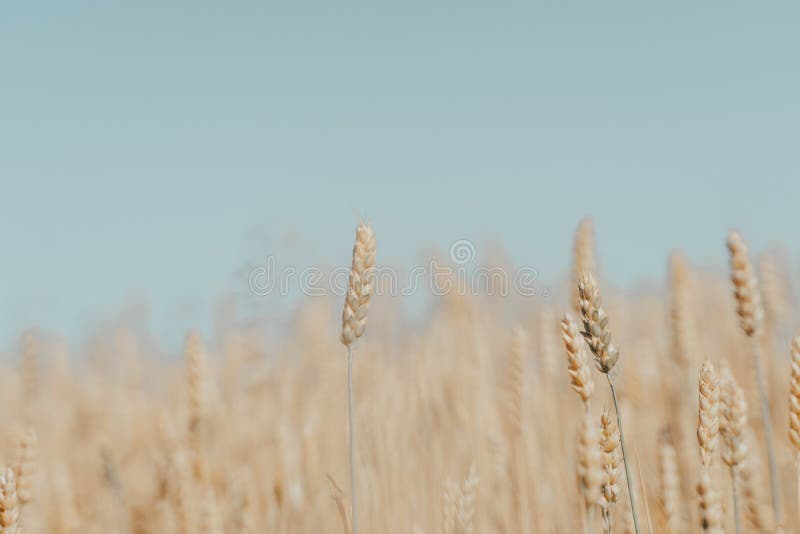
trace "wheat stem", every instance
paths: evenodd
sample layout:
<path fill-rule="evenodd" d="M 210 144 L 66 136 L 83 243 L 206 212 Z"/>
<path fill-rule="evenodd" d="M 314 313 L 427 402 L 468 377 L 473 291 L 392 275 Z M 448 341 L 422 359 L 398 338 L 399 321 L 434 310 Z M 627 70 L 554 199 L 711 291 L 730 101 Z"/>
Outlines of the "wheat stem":
<path fill-rule="evenodd" d="M 610 387 L 614 404 L 620 437 L 620 442 L 622 453 L 630 502 L 634 523 L 634 527 L 636 534 L 640 533 L 639 521 L 638 519 L 635 495 L 634 495 L 632 479 L 629 467 L 628 457 L 626 451 L 621 413 L 619 407 L 618 400 L 614 383 L 608 374 L 606 375 Z"/>
<path fill-rule="evenodd" d="M 752 352 L 756 373 L 756 377 L 763 428 L 767 447 L 771 491 L 775 525 L 781 524 L 782 520 L 780 493 L 778 485 L 779 481 L 772 434 L 772 424 L 768 396 L 766 391 L 764 375 L 761 361 L 762 357 L 760 344 L 758 338 L 752 336 Z"/>
<path fill-rule="evenodd" d="M 347 374 L 348 396 L 349 434 L 349 450 L 350 472 L 351 498 L 351 511 L 353 530 L 353 534 L 358 534 L 358 523 L 356 483 L 356 476 L 355 439 L 354 408 L 352 371 L 353 365 L 353 350 L 352 345 L 348 345 L 348 361 Z"/>

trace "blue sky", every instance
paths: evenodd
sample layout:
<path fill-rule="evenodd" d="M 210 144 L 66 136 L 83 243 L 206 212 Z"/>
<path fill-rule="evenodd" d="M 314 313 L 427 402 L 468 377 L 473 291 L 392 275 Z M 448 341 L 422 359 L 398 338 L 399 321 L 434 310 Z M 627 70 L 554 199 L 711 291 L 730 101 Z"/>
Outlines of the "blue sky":
<path fill-rule="evenodd" d="M 514 262 L 537 267 L 544 279 L 555 279 L 568 265 L 571 236 L 577 220 L 586 212 L 595 215 L 604 270 L 611 281 L 626 286 L 663 277 L 666 253 L 678 245 L 695 261 L 722 266 L 725 261 L 724 236 L 729 227 L 739 227 L 757 250 L 782 242 L 796 260 L 800 117 L 798 4 L 786 2 L 528 2 L 522 3 L 420 2 L 90 2 L 7 2 L 0 10 L 0 241 L 3 246 L 0 294 L 0 346 L 7 346 L 24 326 L 33 323 L 78 337 L 132 298 L 144 298 L 160 333 L 192 323 L 207 324 L 220 295 L 241 293 L 243 265 L 271 254 L 299 263 L 346 264 L 357 220 L 366 215 L 376 224 L 382 262 L 409 266 L 420 260 L 420 250 L 445 249 L 456 239 L 469 238 L 480 245 L 501 242 Z"/>

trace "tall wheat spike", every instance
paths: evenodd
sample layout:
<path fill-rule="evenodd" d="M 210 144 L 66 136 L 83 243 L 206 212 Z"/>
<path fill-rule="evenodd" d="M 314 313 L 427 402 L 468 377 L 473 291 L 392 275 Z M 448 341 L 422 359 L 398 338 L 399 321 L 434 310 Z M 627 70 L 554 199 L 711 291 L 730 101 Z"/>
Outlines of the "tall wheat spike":
<path fill-rule="evenodd" d="M 578 284 L 578 289 L 583 327 L 582 334 L 594 356 L 595 365 L 599 371 L 606 375 L 614 403 L 628 490 L 635 530 L 639 534 L 640 530 L 632 476 L 626 451 L 623 429 L 622 418 L 614 381 L 615 367 L 619 357 L 619 351 L 612 343 L 610 331 L 608 327 L 608 317 L 602 305 L 602 301 L 599 290 L 592 274 L 588 272 Z"/>
<path fill-rule="evenodd" d="M 367 313 L 373 289 L 373 272 L 376 250 L 376 240 L 371 224 L 362 222 L 357 227 L 355 244 L 353 249 L 348 288 L 343 308 L 340 340 L 346 346 L 348 354 L 347 377 L 350 455 L 351 510 L 353 534 L 358 534 L 358 512 L 356 488 L 356 456 L 352 367 L 353 369 L 353 346 L 356 340 L 363 335 L 366 325 Z"/>
<path fill-rule="evenodd" d="M 781 500 L 774 444 L 773 445 L 771 415 L 763 367 L 761 345 L 763 330 L 764 311 L 759 290 L 758 283 L 747 246 L 740 234 L 734 230 L 728 234 L 727 245 L 729 251 L 731 278 L 736 305 L 736 309 L 741 327 L 750 340 L 758 390 L 762 421 L 769 463 L 771 490 L 774 518 L 776 525 L 782 524 Z"/>

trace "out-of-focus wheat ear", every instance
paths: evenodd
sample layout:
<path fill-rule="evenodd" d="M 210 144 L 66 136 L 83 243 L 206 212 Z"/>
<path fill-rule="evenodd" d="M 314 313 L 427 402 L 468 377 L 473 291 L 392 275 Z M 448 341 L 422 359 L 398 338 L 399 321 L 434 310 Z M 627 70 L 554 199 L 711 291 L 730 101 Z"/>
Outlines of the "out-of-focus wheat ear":
<path fill-rule="evenodd" d="M 577 438 L 577 469 L 578 481 L 584 501 L 584 506 L 587 512 L 587 520 L 591 525 L 592 512 L 601 500 L 601 490 L 605 480 L 603 467 L 603 463 L 596 424 L 589 410 L 585 409 L 580 421 Z"/>
<path fill-rule="evenodd" d="M 734 506 L 734 513 L 735 525 L 737 534 L 741 532 L 741 517 L 739 503 L 739 471 L 747 455 L 747 449 L 744 438 L 744 432 L 747 425 L 747 404 L 743 390 L 739 387 L 728 368 L 724 367 L 722 373 L 720 400 L 721 411 L 720 430 L 723 441 L 723 447 L 722 456 L 730 471 Z"/>
<path fill-rule="evenodd" d="M 201 336 L 195 331 L 191 331 L 186 335 L 184 350 L 186 365 L 186 375 L 189 400 L 189 410 L 188 432 L 189 446 L 192 456 L 192 470 L 196 480 L 203 480 L 207 475 L 204 455 L 202 448 L 202 438 L 206 416 L 207 404 L 208 374 Z"/>
<path fill-rule="evenodd" d="M 525 382 L 525 358 L 527 343 L 527 336 L 522 328 L 518 327 L 512 331 L 512 340 L 506 367 L 506 387 L 507 407 L 503 418 L 505 424 L 511 461 L 511 469 L 510 473 L 515 520 L 519 531 L 524 532 L 529 531 L 528 520 L 528 494 L 527 481 L 528 471 L 526 467 L 526 451 L 523 439 L 523 433 Z"/>
<path fill-rule="evenodd" d="M 697 356 L 697 339 L 695 329 L 695 320 L 693 314 L 694 308 L 692 302 L 692 291 L 689 268 L 682 252 L 676 251 L 670 255 L 670 305 L 671 333 L 673 358 L 680 365 L 689 365 Z"/>
<path fill-rule="evenodd" d="M 351 268 L 349 276 L 348 288 L 344 304 L 342 316 L 342 327 L 340 339 L 345 346 L 350 347 L 357 339 L 363 335 L 366 325 L 367 313 L 373 287 L 374 266 L 376 250 L 376 240 L 371 224 L 363 222 L 358 225 L 356 233 L 356 240 L 353 251 Z"/>
<path fill-rule="evenodd" d="M 592 217 L 584 217 L 579 223 L 575 231 L 573 247 L 573 284 L 572 301 L 575 312 L 580 312 L 580 298 L 578 293 L 574 291 L 579 281 L 588 273 L 596 271 L 594 224 Z"/>
<path fill-rule="evenodd" d="M 206 389 L 207 373 L 201 337 L 197 331 L 190 331 L 185 338 L 184 349 L 186 368 L 186 377 L 189 400 L 190 414 L 188 429 L 191 434 L 195 434 L 199 432 L 206 406 Z"/>
<path fill-rule="evenodd" d="M 717 492 L 714 490 L 710 476 L 707 470 L 702 470 L 698 484 L 697 489 L 701 514 L 701 526 L 704 532 L 708 534 L 724 534 L 723 523 L 723 513 Z"/>
<path fill-rule="evenodd" d="M 20 343 L 20 374 L 22 382 L 22 391 L 26 406 L 36 397 L 39 387 L 39 363 L 41 348 L 40 334 L 38 330 L 34 328 L 28 328 L 23 332 Z"/>
<path fill-rule="evenodd" d="M 594 385 L 589 364 L 589 357 L 578 326 L 570 313 L 566 312 L 560 324 L 566 355 L 568 372 L 572 388 L 577 392 L 583 402 L 586 406 L 594 390 Z"/>
<path fill-rule="evenodd" d="M 35 494 L 34 489 L 34 484 L 36 468 L 36 458 L 37 436 L 35 431 L 32 427 L 23 431 L 20 436 L 18 444 L 17 459 L 14 469 L 17 481 L 17 492 L 20 505 L 23 507 L 34 499 Z"/>
<path fill-rule="evenodd" d="M 618 484 L 618 474 L 621 457 L 619 432 L 616 421 L 606 406 L 601 416 L 601 427 L 599 441 L 602 457 L 602 477 L 600 504 L 602 511 L 604 528 L 605 532 L 612 532 L 612 511 L 620 497 L 620 488 Z"/>
<path fill-rule="evenodd" d="M 789 401 L 789 438 L 795 452 L 797 492 L 798 505 L 797 510 L 800 515 L 800 336 L 795 336 L 792 340 L 790 348 L 791 359 L 790 360 L 791 371 Z"/>
<path fill-rule="evenodd" d="M 751 349 L 756 375 L 761 415 L 769 463 L 770 483 L 775 525 L 782 525 L 782 517 L 780 487 L 773 439 L 770 407 L 763 368 L 761 343 L 763 335 L 764 310 L 761 300 L 758 283 L 747 246 L 739 233 L 731 230 L 726 243 L 730 254 L 730 264 L 731 278 L 736 305 L 736 310 L 742 330 L 751 339 Z"/>
<path fill-rule="evenodd" d="M 461 489 L 461 493 L 458 499 L 456 515 L 460 534 L 472 534 L 474 530 L 475 502 L 477 488 L 479 481 L 476 465 L 472 464 Z"/>
<path fill-rule="evenodd" d="M 442 534 L 455 534 L 456 530 L 456 519 L 460 489 L 454 481 L 448 479 L 445 482 L 443 492 L 442 515 Z"/>
<path fill-rule="evenodd" d="M 19 510 L 15 476 L 12 469 L 4 467 L 0 469 L 0 524 L 3 534 L 17 534 L 22 532 L 19 523 Z"/>
<path fill-rule="evenodd" d="M 192 534 L 196 531 L 197 513 L 195 499 L 195 481 L 192 475 L 190 464 L 184 450 L 179 450 L 174 457 L 172 480 L 175 490 L 173 493 L 174 505 L 179 527 L 180 534 Z"/>
<path fill-rule="evenodd" d="M 774 527 L 769 514 L 769 507 L 763 503 L 758 492 L 758 485 L 753 479 L 752 469 L 747 461 L 739 470 L 739 476 L 744 504 L 744 518 L 756 532 L 765 534 L 774 532 Z"/>
<path fill-rule="evenodd" d="M 664 519 L 665 527 L 667 534 L 678 534 L 686 531 L 680 510 L 681 496 L 681 487 L 677 456 L 669 431 L 665 430 L 661 434 L 658 447 L 659 467 L 659 484 L 660 492 L 659 499 Z"/>
<path fill-rule="evenodd" d="M 715 368 L 707 359 L 701 366 L 699 377 L 699 402 L 697 435 L 703 471 L 707 471 L 712 461 L 714 451 L 718 442 L 719 426 L 719 399 L 720 393 L 719 382 Z"/>

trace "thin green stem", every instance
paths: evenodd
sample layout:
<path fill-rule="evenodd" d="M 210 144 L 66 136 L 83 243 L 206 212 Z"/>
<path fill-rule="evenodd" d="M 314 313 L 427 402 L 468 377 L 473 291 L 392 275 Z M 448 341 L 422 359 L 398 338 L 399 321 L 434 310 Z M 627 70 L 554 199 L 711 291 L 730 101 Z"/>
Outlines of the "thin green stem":
<path fill-rule="evenodd" d="M 779 486 L 779 481 L 772 434 L 772 426 L 771 417 L 763 370 L 761 348 L 758 338 L 752 336 L 752 353 L 755 367 L 763 427 L 767 448 L 774 519 L 776 525 L 780 525 L 782 521 L 781 502 Z"/>
<path fill-rule="evenodd" d="M 619 407 L 617 396 L 614 384 L 610 376 L 606 374 L 607 379 L 610 387 L 615 408 L 622 452 L 628 490 L 632 514 L 634 522 L 634 527 L 636 534 L 641 532 L 638 519 L 636 501 L 633 489 L 633 483 L 629 467 L 628 457 L 626 451 L 621 414 Z"/>
<path fill-rule="evenodd" d="M 354 401 L 353 394 L 353 381 L 352 377 L 353 359 L 353 353 L 352 346 L 348 345 L 348 360 L 347 375 L 348 397 L 349 427 L 349 448 L 350 470 L 351 502 L 351 511 L 353 530 L 353 534 L 358 534 L 358 510 L 357 503 L 355 466 L 356 462 L 355 447 Z"/>

